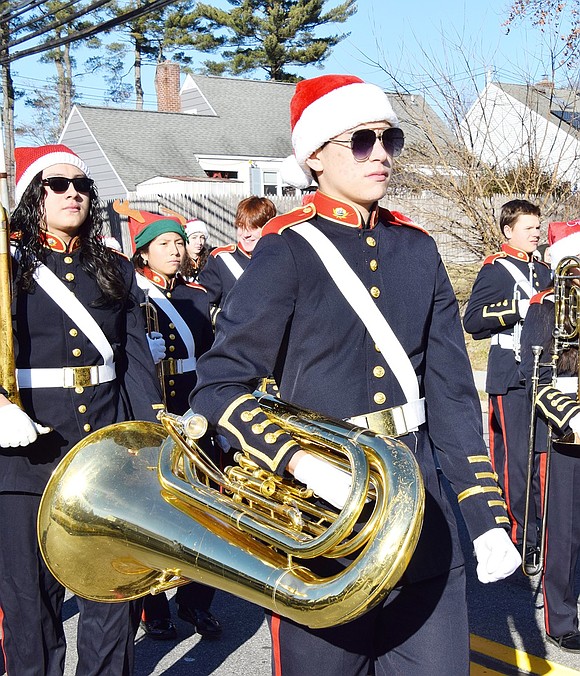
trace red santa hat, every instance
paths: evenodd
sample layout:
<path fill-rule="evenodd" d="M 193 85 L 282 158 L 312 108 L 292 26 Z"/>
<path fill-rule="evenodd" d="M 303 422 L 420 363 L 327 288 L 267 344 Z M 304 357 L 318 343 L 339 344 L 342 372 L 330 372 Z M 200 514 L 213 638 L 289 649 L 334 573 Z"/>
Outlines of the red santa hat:
<path fill-rule="evenodd" d="M 378 121 L 386 121 L 395 127 L 399 126 L 399 121 L 385 93 L 377 86 L 366 83 L 358 77 L 346 75 L 325 75 L 299 82 L 290 104 L 293 155 L 283 161 L 280 172 L 284 182 L 299 188 L 306 188 L 312 183 L 312 177 L 306 161 L 311 154 L 331 139 L 348 130 L 361 124 Z"/>
<path fill-rule="evenodd" d="M 567 256 L 578 256 L 580 253 L 580 219 L 563 222 L 550 222 L 548 228 L 548 242 L 550 246 L 551 267 L 555 270 L 559 262 Z"/>
<path fill-rule="evenodd" d="M 58 144 L 35 147 L 25 147 L 15 148 L 14 154 L 16 167 L 16 178 L 15 200 L 17 205 L 26 189 L 38 173 L 56 164 L 70 164 L 81 170 L 90 179 L 90 170 L 83 160 L 65 145 Z"/>

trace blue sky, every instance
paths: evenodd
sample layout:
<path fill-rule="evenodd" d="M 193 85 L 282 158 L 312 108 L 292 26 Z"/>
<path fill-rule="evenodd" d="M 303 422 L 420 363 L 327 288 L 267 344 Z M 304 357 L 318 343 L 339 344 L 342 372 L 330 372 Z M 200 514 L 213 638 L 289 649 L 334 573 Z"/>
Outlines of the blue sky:
<path fill-rule="evenodd" d="M 392 81 L 376 63 L 380 64 L 393 74 L 404 89 L 428 94 L 442 71 L 450 75 L 459 88 L 469 73 L 477 73 L 482 85 L 486 71 L 492 72 L 494 79 L 506 82 L 522 82 L 537 81 L 550 72 L 550 42 L 559 45 L 559 40 L 530 27 L 529 23 L 515 25 L 508 33 L 502 25 L 509 12 L 509 0 L 446 0 L 440 3 L 429 0 L 410 0 L 394 2 L 390 0 L 358 0 L 358 13 L 344 24 L 328 27 L 329 32 L 350 32 L 350 36 L 337 46 L 321 70 L 312 66 L 295 71 L 304 76 L 315 76 L 324 73 L 350 73 L 388 89 L 393 89 Z M 39 65 L 37 55 L 13 62 L 13 72 L 16 87 L 29 92 L 40 87 L 54 71 L 53 67 Z M 104 105 L 105 84 L 98 76 L 86 75 L 77 79 L 77 90 L 83 102 L 95 105 Z M 156 105 L 153 81 L 154 67 L 145 65 L 143 75 L 145 94 L 145 107 L 154 109 Z M 17 122 L 28 119 L 29 114 L 21 102 L 16 105 Z M 222 0 L 207 0 L 212 4 L 228 5 Z M 336 6 L 336 0 L 328 0 L 328 7 Z M 76 59 L 81 66 L 83 58 L 79 52 Z M 258 72 L 253 77 L 262 78 L 262 74 Z M 200 62 L 208 56 L 199 55 Z"/>

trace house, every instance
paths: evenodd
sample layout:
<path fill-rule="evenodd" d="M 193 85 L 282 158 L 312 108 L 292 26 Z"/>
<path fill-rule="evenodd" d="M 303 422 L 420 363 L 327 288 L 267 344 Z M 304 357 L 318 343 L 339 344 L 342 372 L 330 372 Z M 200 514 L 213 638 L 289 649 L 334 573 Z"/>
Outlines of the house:
<path fill-rule="evenodd" d="M 146 194 L 200 194 L 245 196 L 251 194 L 280 196 L 294 194 L 294 189 L 283 185 L 279 175 L 280 164 L 292 151 L 290 139 L 289 106 L 295 84 L 187 74 L 181 87 L 179 65 L 166 61 L 158 66 L 156 81 L 158 111 L 75 105 L 59 140 L 78 153 L 89 166 L 103 199 L 128 198 Z M 423 116 L 438 118 L 418 95 L 391 95 L 392 104 L 401 121 L 408 143 L 420 140 Z"/>
<path fill-rule="evenodd" d="M 492 166 L 505 170 L 516 166 L 533 164 L 547 172 L 556 174 L 560 180 L 567 181 L 576 187 L 580 181 L 580 92 L 576 90 L 556 88 L 552 82 L 546 80 L 533 84 L 509 84 L 489 81 L 467 113 L 462 123 L 463 137 L 468 148 L 484 161 Z"/>

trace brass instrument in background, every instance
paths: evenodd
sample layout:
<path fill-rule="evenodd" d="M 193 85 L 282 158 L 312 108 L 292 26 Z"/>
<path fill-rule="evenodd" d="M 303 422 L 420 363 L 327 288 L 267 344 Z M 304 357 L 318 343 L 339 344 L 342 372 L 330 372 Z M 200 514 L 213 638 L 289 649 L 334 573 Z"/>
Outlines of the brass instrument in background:
<path fill-rule="evenodd" d="M 4 207 L 0 203 L 0 341 L 2 352 L 0 356 L 0 384 L 7 392 L 7 396 L 10 401 L 22 407 L 16 378 L 14 351 L 14 342 L 11 305 L 12 299 L 12 282 L 9 223 L 7 213 Z"/>
<path fill-rule="evenodd" d="M 353 473 L 352 491 L 340 513 L 314 504 L 311 492 L 299 484 L 262 470 L 240 452 L 235 459 L 240 463 L 222 472 L 194 442 L 206 432 L 206 420 L 190 413 L 182 417 L 160 412 L 161 425 L 143 422 L 118 423 L 91 434 L 70 451 L 52 475 L 42 498 L 38 520 L 38 538 L 44 559 L 54 576 L 76 595 L 102 602 L 127 601 L 195 580 L 226 591 L 310 627 L 327 627 L 353 620 L 384 598 L 401 577 L 414 551 L 421 529 L 424 504 L 424 485 L 414 456 L 402 442 L 286 404 L 271 396 L 256 392 L 257 401 L 268 417 L 289 432 L 301 447 Z M 321 556 L 332 558 L 351 556 L 355 559 L 340 573 L 323 578 L 308 567 L 308 559 Z M 354 529 L 363 511 L 370 513 L 362 529 Z"/>
<path fill-rule="evenodd" d="M 554 302 L 555 320 L 553 332 L 553 344 L 549 362 L 542 364 L 540 360 L 543 346 L 532 346 L 534 357 L 532 380 L 532 407 L 528 441 L 528 455 L 526 497 L 522 540 L 523 542 L 522 565 L 524 573 L 529 576 L 537 574 L 543 570 L 545 554 L 548 496 L 550 488 L 550 472 L 552 448 L 557 451 L 580 455 L 580 447 L 574 439 L 574 434 L 558 439 L 554 439 L 552 425 L 548 424 L 547 439 L 547 452 L 544 481 L 544 492 L 540 522 L 540 543 L 538 555 L 534 562 L 526 562 L 527 537 L 529 529 L 529 512 L 533 497 L 535 441 L 535 432 L 537 416 L 535 403 L 539 384 L 539 374 L 541 366 L 550 366 L 552 371 L 552 386 L 557 385 L 559 359 L 564 351 L 570 348 L 580 350 L 580 257 L 570 256 L 561 260 L 554 273 Z M 578 364 L 578 387 L 575 398 L 580 402 L 580 358 Z"/>
<path fill-rule="evenodd" d="M 159 333 L 159 322 L 158 311 L 154 304 L 151 302 L 148 289 L 143 289 L 145 300 L 140 306 L 144 308 L 147 334 L 151 339 L 151 334 L 154 330 Z M 167 403 L 164 366 L 163 359 L 155 365 L 158 379 L 160 383 L 163 404 L 166 408 Z"/>

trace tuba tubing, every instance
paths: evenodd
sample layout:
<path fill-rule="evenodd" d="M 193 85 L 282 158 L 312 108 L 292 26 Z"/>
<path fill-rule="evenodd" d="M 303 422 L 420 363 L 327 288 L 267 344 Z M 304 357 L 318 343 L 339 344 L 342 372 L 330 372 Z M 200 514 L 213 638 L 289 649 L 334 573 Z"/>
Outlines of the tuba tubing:
<path fill-rule="evenodd" d="M 259 397 L 266 411 L 310 451 L 345 456 L 354 468 L 353 488 L 345 506 L 326 533 L 312 538 L 276 534 L 276 528 L 263 523 L 263 518 L 254 518 L 251 502 L 240 502 L 196 479 L 175 432 L 168 436 L 164 426 L 143 422 L 117 423 L 91 434 L 72 449 L 55 470 L 42 497 L 38 520 L 38 536 L 42 555 L 54 576 L 75 594 L 100 602 L 119 602 L 137 598 L 193 580 L 221 589 L 312 628 L 329 627 L 351 621 L 381 601 L 395 585 L 407 566 L 419 537 L 423 518 L 424 490 L 419 468 L 410 450 L 403 443 L 339 421 L 328 420 L 266 396 Z M 371 513 L 372 531 L 345 568 L 335 567 L 332 549 L 343 554 L 350 530 L 364 508 Z M 309 566 L 308 556 L 318 556 L 326 546 L 332 573 L 324 575 Z M 369 493 L 359 488 L 373 485 L 372 504 L 365 505 Z M 171 425 L 171 419 L 161 414 L 163 425 Z"/>

